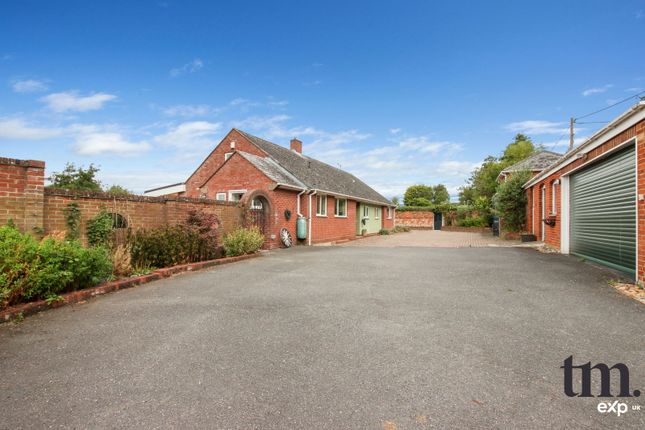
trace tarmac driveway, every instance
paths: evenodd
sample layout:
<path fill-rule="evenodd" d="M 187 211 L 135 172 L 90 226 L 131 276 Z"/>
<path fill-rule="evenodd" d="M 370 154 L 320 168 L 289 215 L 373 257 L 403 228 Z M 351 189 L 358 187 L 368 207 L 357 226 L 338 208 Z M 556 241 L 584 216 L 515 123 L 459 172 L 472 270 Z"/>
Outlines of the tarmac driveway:
<path fill-rule="evenodd" d="M 494 236 L 490 233 L 464 232 L 437 230 L 422 230 L 416 229 L 409 232 L 386 235 L 380 235 L 370 236 L 359 240 L 355 240 L 343 243 L 341 246 L 396 247 L 402 246 L 425 247 L 452 248 L 471 247 L 505 247 L 517 245 L 519 242 L 515 241 L 503 240 Z"/>
<path fill-rule="evenodd" d="M 645 412 L 630 411 L 618 418 L 614 413 L 601 414 L 595 409 L 601 399 L 566 397 L 563 392 L 562 361 L 573 354 L 575 364 L 625 362 L 631 369 L 631 390 L 645 388 L 644 306 L 617 293 L 605 281 L 609 273 L 571 258 L 520 248 L 431 248 L 323 247 L 272 252 L 264 257 L 196 273 L 182 275 L 27 318 L 23 323 L 0 325 L 0 428 L 201 428 L 250 429 L 586 428 L 644 428 Z M 645 397 L 625 399 L 629 406 L 645 405 Z"/>

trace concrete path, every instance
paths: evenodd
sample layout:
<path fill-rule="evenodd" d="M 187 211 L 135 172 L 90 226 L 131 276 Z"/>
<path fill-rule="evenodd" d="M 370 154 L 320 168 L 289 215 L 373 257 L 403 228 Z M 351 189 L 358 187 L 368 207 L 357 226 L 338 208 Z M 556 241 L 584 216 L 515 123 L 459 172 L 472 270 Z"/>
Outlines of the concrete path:
<path fill-rule="evenodd" d="M 433 230 L 413 230 L 406 233 L 400 233 L 389 235 L 378 235 L 344 243 L 340 246 L 394 247 L 404 246 L 421 247 L 454 248 L 483 247 L 492 247 L 490 246 L 502 247 L 513 246 L 520 242 L 502 240 L 489 234 L 469 232 L 457 232 Z"/>
<path fill-rule="evenodd" d="M 631 390 L 645 388 L 644 306 L 617 293 L 607 285 L 608 273 L 574 259 L 521 248 L 382 248 L 361 246 L 296 249 L 272 252 L 268 256 L 207 271 L 178 276 L 33 316 L 16 325 L 0 324 L 0 428 L 80 428 L 356 429 L 495 428 L 506 429 L 645 428 L 645 412 L 630 411 L 621 417 L 596 412 L 600 398 L 567 398 L 563 392 L 562 362 L 572 354 L 576 363 L 626 363 L 631 369 Z M 645 397 L 628 399 L 627 404 L 645 406 Z"/>

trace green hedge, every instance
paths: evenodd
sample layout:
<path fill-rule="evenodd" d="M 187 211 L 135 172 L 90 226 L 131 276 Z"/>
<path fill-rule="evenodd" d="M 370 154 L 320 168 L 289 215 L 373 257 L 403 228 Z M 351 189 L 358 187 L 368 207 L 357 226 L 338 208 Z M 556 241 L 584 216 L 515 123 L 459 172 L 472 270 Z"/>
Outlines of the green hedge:
<path fill-rule="evenodd" d="M 52 299 L 63 293 L 93 286 L 109 278 L 112 268 L 108 252 L 104 247 L 85 248 L 77 241 L 60 241 L 49 239 L 39 242 L 30 235 L 21 233 L 13 227 L 4 226 L 0 228 L 0 307 L 38 299 Z"/>

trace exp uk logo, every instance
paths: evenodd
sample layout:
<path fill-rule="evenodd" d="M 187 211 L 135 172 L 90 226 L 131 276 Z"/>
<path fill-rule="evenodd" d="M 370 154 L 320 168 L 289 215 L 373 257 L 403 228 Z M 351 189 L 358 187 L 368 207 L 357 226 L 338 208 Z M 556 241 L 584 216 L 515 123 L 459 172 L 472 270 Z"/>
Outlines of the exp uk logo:
<path fill-rule="evenodd" d="M 564 393 L 569 397 L 592 397 L 609 398 L 613 397 L 628 398 L 637 398 L 641 396 L 641 391 L 637 389 L 630 391 L 630 376 L 628 366 L 623 363 L 617 363 L 610 367 L 602 362 L 592 366 L 590 362 L 580 365 L 573 365 L 573 356 L 569 356 L 564 362 L 562 367 L 564 375 Z M 626 413 L 629 409 L 628 403 L 618 400 L 611 402 L 600 402 L 597 407 L 598 413 L 613 413 L 619 416 Z M 596 374 L 600 376 L 600 389 L 596 396 L 592 392 L 592 370 L 597 370 Z M 612 371 L 617 371 L 619 376 L 619 388 L 616 397 L 612 393 L 612 387 L 611 383 Z M 573 387 L 574 369 L 579 369 L 581 373 L 581 386 L 578 391 Z M 641 405 L 632 405 L 631 409 L 636 411 L 641 409 Z"/>

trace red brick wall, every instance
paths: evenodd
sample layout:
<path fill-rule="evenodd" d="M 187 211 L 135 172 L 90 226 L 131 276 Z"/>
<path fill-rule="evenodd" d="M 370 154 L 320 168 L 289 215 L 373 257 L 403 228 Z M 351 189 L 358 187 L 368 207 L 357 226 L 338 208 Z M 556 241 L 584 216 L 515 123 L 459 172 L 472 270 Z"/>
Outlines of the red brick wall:
<path fill-rule="evenodd" d="M 392 217 L 388 218 L 388 214 L 387 207 L 382 207 L 382 225 L 384 229 L 389 229 L 387 230 L 394 228 L 395 222 L 395 210 L 393 207 L 391 210 L 391 216 Z"/>
<path fill-rule="evenodd" d="M 10 219 L 22 231 L 37 233 L 42 229 L 43 219 L 43 207 L 44 177 L 45 163 L 41 161 L 29 160 L 20 160 L 5 158 L 0 158 L 0 225 L 5 225 Z"/>
<path fill-rule="evenodd" d="M 55 234 L 59 232 L 65 232 L 67 228 L 64 210 L 70 204 L 75 203 L 81 211 L 81 232 L 85 232 L 86 223 L 103 209 L 113 213 L 118 213 L 126 219 L 128 226 L 136 229 L 157 227 L 168 224 L 173 225 L 183 222 L 187 218 L 189 210 L 200 210 L 217 215 L 220 221 L 223 235 L 241 223 L 241 209 L 235 205 L 222 202 L 182 198 L 174 199 L 168 199 L 160 197 L 148 197 L 138 196 L 116 197 L 109 194 L 46 189 L 44 197 L 44 233 L 49 234 Z"/>
<path fill-rule="evenodd" d="M 200 209 L 216 214 L 220 220 L 223 233 L 229 231 L 241 222 L 241 209 L 237 205 L 200 199 L 133 196 L 114 196 L 109 194 L 60 190 L 44 189 L 44 173 L 45 163 L 41 161 L 8 159 L 0 157 L 0 224 L 6 224 L 10 218 L 21 231 L 35 233 L 54 234 L 67 231 L 66 218 L 63 210 L 71 203 L 75 203 L 80 210 L 81 220 L 81 232 L 84 233 L 87 221 L 92 218 L 103 208 L 109 211 L 121 214 L 127 221 L 129 226 L 135 228 L 155 227 L 167 224 L 176 224 L 186 219 L 189 210 Z"/>
<path fill-rule="evenodd" d="M 541 221 L 541 186 L 546 185 L 546 210 L 547 216 L 551 211 L 551 204 L 552 200 L 551 185 L 553 180 L 560 179 L 562 175 L 602 155 L 637 136 L 637 143 L 636 154 L 638 167 L 637 180 L 637 194 L 645 194 L 645 121 L 642 121 L 594 149 L 588 152 L 587 157 L 573 160 L 558 171 L 528 189 L 531 196 L 527 210 L 527 229 L 541 239 L 541 228 L 545 228 L 545 243 L 560 249 L 561 242 L 561 185 L 557 185 L 556 204 L 557 210 L 555 227 L 547 226 Z M 645 280 L 645 201 L 638 201 L 638 259 L 637 263 L 638 279 L 641 281 Z"/>
<path fill-rule="evenodd" d="M 403 211 L 401 212 L 396 212 L 396 224 L 410 227 L 419 228 L 427 228 L 434 229 L 434 213 L 430 211 Z"/>
<path fill-rule="evenodd" d="M 327 197 L 327 216 L 325 217 L 316 215 L 316 194 L 312 198 L 312 243 L 322 243 L 355 238 L 357 229 L 356 211 L 358 202 L 347 199 L 347 217 L 335 217 L 335 211 L 336 199 L 331 195 Z"/>
<path fill-rule="evenodd" d="M 230 147 L 231 142 L 235 141 L 235 149 L 241 151 L 260 156 L 267 156 L 240 133 L 236 130 L 231 130 L 209 155 L 189 178 L 186 182 L 186 189 L 185 196 L 197 198 L 201 197 L 201 193 L 199 189 L 218 168 L 224 163 L 225 154 L 232 151 Z M 208 190 L 208 195 L 212 195 L 211 190 Z"/>

